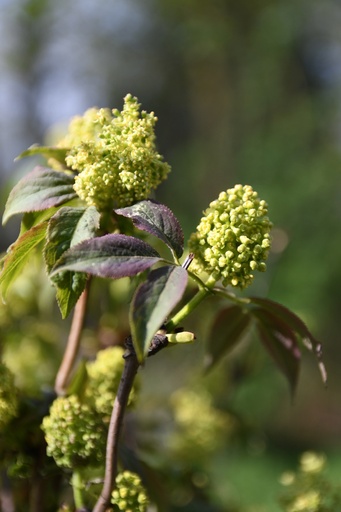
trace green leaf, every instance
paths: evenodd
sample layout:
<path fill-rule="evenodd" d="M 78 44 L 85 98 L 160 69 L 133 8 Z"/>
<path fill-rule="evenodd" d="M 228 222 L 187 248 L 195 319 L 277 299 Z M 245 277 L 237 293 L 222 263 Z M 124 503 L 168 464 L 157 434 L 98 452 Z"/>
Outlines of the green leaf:
<path fill-rule="evenodd" d="M 132 301 L 129 313 L 131 332 L 135 350 L 139 360 L 142 361 L 148 351 L 151 342 L 155 334 L 160 328 L 164 321 L 181 299 L 185 290 L 187 283 L 188 275 L 186 270 L 179 266 L 164 266 L 151 271 L 148 276 L 146 281 L 137 288 Z"/>
<path fill-rule="evenodd" d="M 46 158 L 52 158 L 65 165 L 65 161 L 66 155 L 69 150 L 68 148 L 62 148 L 45 146 L 33 145 L 21 153 L 16 159 L 17 160 L 27 157 L 31 156 L 40 155 L 44 156 Z"/>
<path fill-rule="evenodd" d="M 206 350 L 205 365 L 207 369 L 211 368 L 242 339 L 246 331 L 250 324 L 250 315 L 240 305 L 234 305 L 226 307 L 218 313 L 212 326 L 209 336 L 209 340 L 206 346 Z"/>
<path fill-rule="evenodd" d="M 94 237 L 98 231 L 100 219 L 100 215 L 94 206 L 86 208 L 79 208 L 63 207 L 50 219 L 47 234 L 47 242 L 44 249 L 44 259 L 49 273 L 65 251 L 83 241 Z M 57 289 L 56 294 L 57 301 L 63 318 L 67 317 L 76 303 L 86 284 L 87 278 L 87 274 L 66 271 L 51 278 Z"/>
<path fill-rule="evenodd" d="M 183 252 L 184 237 L 182 229 L 179 222 L 171 210 L 166 206 L 153 200 L 146 200 L 137 203 L 131 206 L 115 210 L 116 213 L 132 219 L 135 226 L 139 229 L 147 232 L 161 239 L 179 258 Z"/>
<path fill-rule="evenodd" d="M 47 220 L 32 228 L 19 237 L 15 243 L 11 245 L 7 254 L 3 260 L 3 266 L 0 275 L 0 283 L 3 296 L 5 296 L 9 286 L 22 270 L 22 269 L 29 259 L 31 252 L 46 236 L 47 224 Z"/>
<path fill-rule="evenodd" d="M 256 319 L 257 330 L 261 341 L 272 358 L 287 379 L 293 395 L 296 388 L 299 371 L 301 354 L 299 348 L 296 334 L 289 326 L 278 317 L 265 309 L 261 308 L 254 308 L 252 313 Z"/>
<path fill-rule="evenodd" d="M 293 312 L 284 306 L 274 301 L 268 299 L 256 297 L 251 297 L 250 299 L 251 303 L 257 305 L 271 313 L 289 326 L 299 337 L 307 348 L 314 353 L 318 361 L 319 368 L 323 382 L 326 383 L 327 379 L 327 373 L 322 358 L 322 345 L 313 335 L 304 322 Z"/>
<path fill-rule="evenodd" d="M 47 210 L 40 211 L 36 212 L 27 212 L 23 215 L 20 228 L 20 235 L 23 234 L 34 226 L 44 221 L 49 219 L 58 211 L 59 207 L 54 207 Z"/>
<path fill-rule="evenodd" d="M 46 210 L 52 207 L 60 205 L 78 196 L 73 189 L 74 175 L 59 171 L 55 171 L 51 169 L 38 166 L 32 171 L 18 182 L 16 186 L 11 191 L 6 204 L 3 220 L 4 225 L 10 217 L 18 213 L 31 212 Z"/>
<path fill-rule="evenodd" d="M 98 277 L 118 279 L 124 277 L 130 277 L 142 272 L 158 262 L 163 261 L 155 250 L 148 244 L 134 237 L 118 234 L 111 234 L 91 239 L 80 243 L 66 251 L 58 261 L 52 271 L 51 277 L 62 271 L 69 270 L 80 272 L 84 272 Z"/>
<path fill-rule="evenodd" d="M 68 395 L 76 395 L 82 400 L 84 396 L 86 385 L 88 381 L 87 361 L 81 360 L 74 375 L 73 376 L 66 393 Z"/>

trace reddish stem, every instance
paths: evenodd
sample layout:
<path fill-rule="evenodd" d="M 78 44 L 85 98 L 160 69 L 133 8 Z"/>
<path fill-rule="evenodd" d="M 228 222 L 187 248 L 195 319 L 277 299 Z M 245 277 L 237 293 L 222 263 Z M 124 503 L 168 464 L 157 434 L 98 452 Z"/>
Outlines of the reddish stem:
<path fill-rule="evenodd" d="M 132 388 L 139 365 L 135 352 L 128 349 L 125 355 L 125 364 L 118 391 L 116 396 L 110 421 L 108 435 L 106 451 L 106 462 L 104 482 L 101 494 L 92 512 L 105 512 L 110 504 L 111 494 L 115 486 L 115 480 L 117 475 L 118 457 L 118 441 L 123 421 L 125 409 L 127 405 L 130 392 Z"/>
<path fill-rule="evenodd" d="M 79 298 L 75 307 L 67 344 L 63 357 L 63 359 L 57 374 L 55 384 L 55 390 L 58 395 L 64 395 L 68 386 L 70 375 L 74 366 L 75 361 L 77 357 L 79 349 L 81 335 L 84 323 L 89 291 L 90 280 L 89 278 L 85 289 Z"/>

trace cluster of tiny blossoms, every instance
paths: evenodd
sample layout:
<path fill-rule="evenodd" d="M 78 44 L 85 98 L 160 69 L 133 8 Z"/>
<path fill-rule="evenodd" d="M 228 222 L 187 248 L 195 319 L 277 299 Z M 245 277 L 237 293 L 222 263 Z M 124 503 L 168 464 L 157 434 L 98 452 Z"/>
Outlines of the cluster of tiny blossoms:
<path fill-rule="evenodd" d="M 149 500 L 140 478 L 137 474 L 125 470 L 116 477 L 116 488 L 112 493 L 112 498 L 111 500 L 112 504 L 117 506 L 120 511 L 129 512 L 146 512 Z"/>
<path fill-rule="evenodd" d="M 94 407 L 98 413 L 102 416 L 104 421 L 109 420 L 112 410 L 113 405 L 118 389 L 124 366 L 124 361 L 123 356 L 124 350 L 120 347 L 111 347 L 99 351 L 95 360 L 87 363 L 87 370 L 89 378 L 87 383 L 86 392 L 86 398 L 94 403 Z M 133 388 L 130 393 L 129 398 L 128 405 L 130 405 L 135 401 L 136 395 L 137 385 L 135 382 Z"/>
<path fill-rule="evenodd" d="M 191 235 L 189 242 L 189 249 L 196 256 L 190 269 L 197 273 L 204 272 L 211 274 L 217 280 L 221 280 L 224 286 L 231 285 L 235 287 L 244 288 L 252 282 L 254 270 L 265 271 L 266 267 L 265 263 L 270 246 L 270 230 L 272 225 L 267 215 L 268 211 L 266 201 L 258 199 L 258 194 L 249 186 L 237 185 L 233 188 L 221 193 L 216 201 L 211 202 L 200 222 L 195 233 Z"/>
<path fill-rule="evenodd" d="M 127 206 L 137 201 L 147 199 L 153 190 L 166 178 L 170 168 L 156 149 L 154 128 L 157 119 L 153 112 L 140 111 L 140 105 L 136 97 L 129 94 L 124 99 L 123 110 L 91 109 L 86 112 L 82 118 L 76 118 L 71 122 L 69 135 L 64 139 L 63 144 L 71 148 L 68 152 L 66 158 L 66 164 L 72 169 L 78 172 L 75 179 L 74 189 L 81 199 L 89 205 L 95 205 L 99 211 L 109 210 L 114 207 Z"/>
<path fill-rule="evenodd" d="M 44 432 L 47 445 L 47 454 L 53 457 L 57 465 L 68 468 L 75 468 L 88 465 L 92 466 L 96 466 L 103 462 L 104 458 L 106 437 L 107 431 L 105 426 L 97 412 L 85 403 L 81 403 L 79 399 L 75 394 L 68 397 L 59 397 L 53 403 L 50 409 L 50 414 L 43 419 L 42 428 Z"/>
<path fill-rule="evenodd" d="M 0 430 L 4 427 L 17 415 L 18 411 L 18 392 L 14 382 L 14 374 L 10 371 L 6 365 L 0 362 Z"/>

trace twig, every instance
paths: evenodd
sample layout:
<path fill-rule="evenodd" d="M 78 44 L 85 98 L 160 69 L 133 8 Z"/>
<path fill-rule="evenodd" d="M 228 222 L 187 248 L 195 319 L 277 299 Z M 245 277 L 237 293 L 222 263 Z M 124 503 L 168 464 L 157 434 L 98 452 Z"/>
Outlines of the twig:
<path fill-rule="evenodd" d="M 57 374 L 55 384 L 55 390 L 58 396 L 64 395 L 69 382 L 69 378 L 75 362 L 78 353 L 81 334 L 83 327 L 89 291 L 90 282 L 90 278 L 89 278 L 85 289 L 78 300 L 74 312 L 71 326 L 66 348 L 64 354 L 63 359 Z"/>
<path fill-rule="evenodd" d="M 110 504 L 111 493 L 113 491 L 117 474 L 118 452 L 118 441 L 123 420 L 125 410 L 139 365 L 136 355 L 131 342 L 131 338 L 128 338 L 127 351 L 124 356 L 125 360 L 125 364 L 117 394 L 115 400 L 109 426 L 106 453 L 106 461 L 104 483 L 100 496 L 92 512 L 105 512 Z"/>

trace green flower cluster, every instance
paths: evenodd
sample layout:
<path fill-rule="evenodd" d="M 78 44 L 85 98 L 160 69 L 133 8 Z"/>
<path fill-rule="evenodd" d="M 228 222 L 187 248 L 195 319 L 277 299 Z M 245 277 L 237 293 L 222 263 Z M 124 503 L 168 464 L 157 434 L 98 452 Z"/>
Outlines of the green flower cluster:
<path fill-rule="evenodd" d="M 197 460 L 205 456 L 209 453 L 219 448 L 225 441 L 228 435 L 232 430 L 234 426 L 232 418 L 224 412 L 218 410 L 213 406 L 211 397 L 206 391 L 200 390 L 199 392 L 192 389 L 179 389 L 172 395 L 171 400 L 174 418 L 176 423 L 176 430 L 171 440 L 172 451 L 183 459 L 194 458 Z"/>
<path fill-rule="evenodd" d="M 105 421 L 110 419 L 111 414 L 124 366 L 124 361 L 123 356 L 124 350 L 120 347 L 111 347 L 99 351 L 95 360 L 91 362 L 87 363 L 87 370 L 89 378 L 86 389 L 86 397 L 88 401 L 93 403 L 96 410 L 103 418 Z M 128 405 L 132 405 L 136 399 L 137 385 L 135 382 L 129 397 Z"/>
<path fill-rule="evenodd" d="M 42 426 L 47 444 L 47 454 L 53 457 L 58 466 L 76 469 L 75 468 L 89 465 L 96 466 L 103 462 L 104 458 L 107 430 L 101 418 L 96 411 L 85 403 L 82 403 L 76 395 L 71 395 L 68 397 L 59 397 L 53 403 L 50 409 L 50 414 L 43 419 Z"/>
<path fill-rule="evenodd" d="M 14 380 L 14 375 L 4 363 L 0 362 L 0 431 L 18 414 L 18 391 L 15 385 Z"/>
<path fill-rule="evenodd" d="M 285 512 L 334 512 L 341 509 L 341 488 L 329 482 L 323 474 L 325 467 L 325 456 L 311 452 L 305 452 L 300 459 L 300 466 L 297 473 L 291 472 L 287 472 L 282 475 L 281 480 L 282 485 L 285 486 L 285 491 L 280 498 L 280 502 Z"/>
<path fill-rule="evenodd" d="M 111 503 L 117 506 L 120 511 L 129 512 L 146 512 L 149 501 L 146 491 L 142 485 L 140 477 L 136 474 L 125 470 L 116 477 L 116 488 L 112 493 Z"/>
<path fill-rule="evenodd" d="M 140 111 L 140 105 L 136 97 L 129 94 L 124 98 L 124 104 L 122 112 L 115 109 L 111 112 L 107 109 L 89 109 L 82 118 L 75 118 L 70 125 L 69 133 L 64 140 L 58 143 L 71 148 L 66 157 L 66 164 L 72 169 L 78 172 L 75 181 L 74 188 L 80 198 L 90 205 L 96 206 L 99 211 L 109 210 L 115 206 L 127 206 L 137 201 L 148 198 L 153 190 L 166 178 L 170 168 L 156 149 L 154 128 L 157 120 L 153 112 Z"/>
<path fill-rule="evenodd" d="M 267 215 L 268 210 L 266 202 L 258 198 L 258 194 L 249 186 L 237 185 L 233 188 L 221 193 L 216 201 L 211 202 L 200 222 L 195 233 L 191 235 L 189 242 L 189 250 L 194 253 L 195 257 L 191 267 L 194 272 L 206 272 L 212 275 L 215 280 L 221 280 L 224 286 L 231 285 L 235 287 L 244 288 L 252 283 L 254 270 L 266 271 L 265 261 L 270 247 L 270 230 L 272 225 Z"/>

